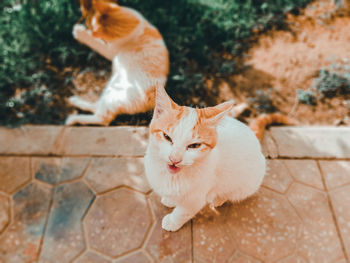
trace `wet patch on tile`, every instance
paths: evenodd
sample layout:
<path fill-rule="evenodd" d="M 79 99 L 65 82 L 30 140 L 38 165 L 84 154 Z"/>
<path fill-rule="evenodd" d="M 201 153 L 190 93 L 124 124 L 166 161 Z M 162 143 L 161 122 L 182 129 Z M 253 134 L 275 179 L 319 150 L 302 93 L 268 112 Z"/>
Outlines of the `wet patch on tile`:
<path fill-rule="evenodd" d="M 109 190 L 122 185 L 128 186 L 136 190 L 141 191 L 145 193 L 151 190 L 146 179 L 144 172 L 144 167 L 143 158 L 136 158 L 132 159 L 128 158 L 94 158 L 88 168 L 86 173 L 85 178 L 94 190 L 99 193 Z"/>
<path fill-rule="evenodd" d="M 49 217 L 44 239 L 40 260 L 45 262 L 53 258 L 60 258 L 60 262 L 69 262 L 83 251 L 85 247 L 85 242 L 81 222 L 85 214 L 93 201 L 95 197 L 92 191 L 82 182 L 78 181 L 73 183 L 64 184 L 56 187 L 53 198 L 53 202 Z"/>
<path fill-rule="evenodd" d="M 13 197 L 13 204 L 14 218 L 0 239 L 0 262 L 34 262 L 38 257 L 40 247 L 40 243 L 43 233 L 45 224 L 48 214 L 50 202 L 52 194 L 52 190 L 48 188 L 41 186 L 36 183 L 31 183 L 16 193 Z"/>
<path fill-rule="evenodd" d="M 32 158 L 32 168 L 35 178 L 41 181 L 54 185 L 60 183 L 80 177 L 83 173 L 88 163 L 89 159 L 87 158 Z"/>

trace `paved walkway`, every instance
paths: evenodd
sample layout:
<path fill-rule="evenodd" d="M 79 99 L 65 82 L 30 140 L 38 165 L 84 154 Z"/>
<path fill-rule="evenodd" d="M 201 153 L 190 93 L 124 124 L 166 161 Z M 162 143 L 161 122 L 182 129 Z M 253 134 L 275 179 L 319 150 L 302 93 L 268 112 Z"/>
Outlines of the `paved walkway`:
<path fill-rule="evenodd" d="M 118 127 L 102 128 L 94 127 L 26 126 L 19 129 L 0 128 L 0 262 L 132 262 L 292 262 L 331 262 L 344 263 L 350 260 L 350 128 L 304 127 L 289 127 L 273 128 L 266 134 L 263 148 L 268 160 L 270 169 L 259 192 L 253 197 L 239 204 L 225 204 L 218 209 L 219 215 L 205 209 L 178 232 L 172 233 L 161 230 L 161 217 L 170 211 L 161 205 L 158 198 L 149 187 L 143 173 L 143 156 L 147 141 L 147 128 Z"/>

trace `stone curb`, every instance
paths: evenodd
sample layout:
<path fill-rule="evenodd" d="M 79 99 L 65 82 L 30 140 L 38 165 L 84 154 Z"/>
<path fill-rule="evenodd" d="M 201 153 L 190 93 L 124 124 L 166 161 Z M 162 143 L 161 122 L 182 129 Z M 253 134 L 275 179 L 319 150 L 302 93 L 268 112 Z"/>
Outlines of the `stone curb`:
<path fill-rule="evenodd" d="M 123 126 L 117 127 L 75 127 L 53 126 L 48 125 L 40 126 L 35 126 L 29 125 L 13 129 L 0 127 L 0 155 L 15 155 L 54 156 L 112 156 L 135 157 L 143 156 L 146 150 L 148 135 L 148 128 L 144 127 Z"/>
<path fill-rule="evenodd" d="M 54 126 L 49 125 L 39 126 L 29 125 L 13 129 L 0 127 L 0 155 L 6 155 L 71 156 L 109 156 L 132 157 L 140 157 L 144 155 L 147 144 L 148 134 L 148 127 L 123 126 L 113 127 L 76 127 Z M 336 159 L 334 158 L 346 159 L 350 158 L 350 127 L 326 127 L 328 126 L 316 127 L 273 127 L 266 133 L 263 144 L 264 154 L 272 159 L 277 158 L 289 158 Z"/>
<path fill-rule="evenodd" d="M 314 159 L 325 158 L 341 158 L 345 159 L 350 158 L 350 127 L 338 127 L 316 126 L 309 127 L 272 127 L 270 133 L 276 143 L 279 158 L 310 158 Z"/>

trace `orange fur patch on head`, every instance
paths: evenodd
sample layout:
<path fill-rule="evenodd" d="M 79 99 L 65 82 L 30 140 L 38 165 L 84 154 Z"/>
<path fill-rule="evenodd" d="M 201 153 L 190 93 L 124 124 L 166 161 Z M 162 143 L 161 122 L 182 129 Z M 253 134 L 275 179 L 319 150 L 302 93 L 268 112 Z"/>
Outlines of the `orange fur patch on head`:
<path fill-rule="evenodd" d="M 91 29 L 92 27 L 91 22 L 92 24 L 92 19 L 96 11 L 94 7 L 94 5 L 98 2 L 104 2 L 115 3 L 115 1 L 111 0 L 80 0 L 80 6 L 82 14 L 82 18 L 80 19 L 84 18 L 85 19 L 85 23 L 87 27 L 87 28 Z"/>
<path fill-rule="evenodd" d="M 111 41 L 125 37 L 131 33 L 137 26 L 140 22 L 139 19 L 133 12 L 126 8 L 118 6 L 117 4 L 101 1 L 99 1 L 94 4 L 96 11 L 94 17 L 98 28 L 93 31 L 93 36 L 100 38 L 106 41 Z"/>
<path fill-rule="evenodd" d="M 150 126 L 150 132 L 160 138 L 159 132 L 171 132 L 175 126 L 176 127 L 183 117 L 189 114 L 189 108 L 184 106 L 180 106 L 175 103 L 168 95 L 163 87 L 156 87 L 156 96 L 154 114 Z"/>
<path fill-rule="evenodd" d="M 193 139 L 196 138 L 207 145 L 208 147 L 213 148 L 214 148 L 217 142 L 217 137 L 216 126 L 211 124 L 214 124 L 208 120 L 207 114 L 209 113 L 206 108 L 203 109 L 196 109 L 197 117 L 198 115 L 198 120 L 196 124 L 193 129 Z"/>
<path fill-rule="evenodd" d="M 196 124 L 193 129 L 194 133 L 192 134 L 197 134 L 197 138 L 203 141 L 209 148 L 214 148 L 217 142 L 217 134 L 216 129 L 217 125 L 222 118 L 226 115 L 233 106 L 233 102 L 229 101 L 229 102 L 222 103 L 214 107 L 209 107 L 201 109 L 195 109 L 198 116 L 198 120 Z"/>
<path fill-rule="evenodd" d="M 189 114 L 189 108 L 184 106 L 177 106 L 176 104 L 175 108 L 168 109 L 164 112 L 157 118 L 153 118 L 151 123 L 150 126 L 150 132 L 156 136 L 159 140 L 162 136 L 161 132 L 169 133 L 171 134 L 176 126 L 180 123 L 179 122 Z"/>

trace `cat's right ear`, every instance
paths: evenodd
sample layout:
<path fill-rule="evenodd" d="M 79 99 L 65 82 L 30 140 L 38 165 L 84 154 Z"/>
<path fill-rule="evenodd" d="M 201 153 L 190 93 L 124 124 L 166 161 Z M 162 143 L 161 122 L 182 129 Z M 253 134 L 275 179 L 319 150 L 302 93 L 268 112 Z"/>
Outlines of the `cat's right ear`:
<path fill-rule="evenodd" d="M 164 87 L 157 87 L 156 90 L 155 108 L 154 111 L 154 118 L 158 118 L 163 112 L 169 111 L 173 109 L 177 106 L 175 102 L 173 102 L 166 92 Z"/>

